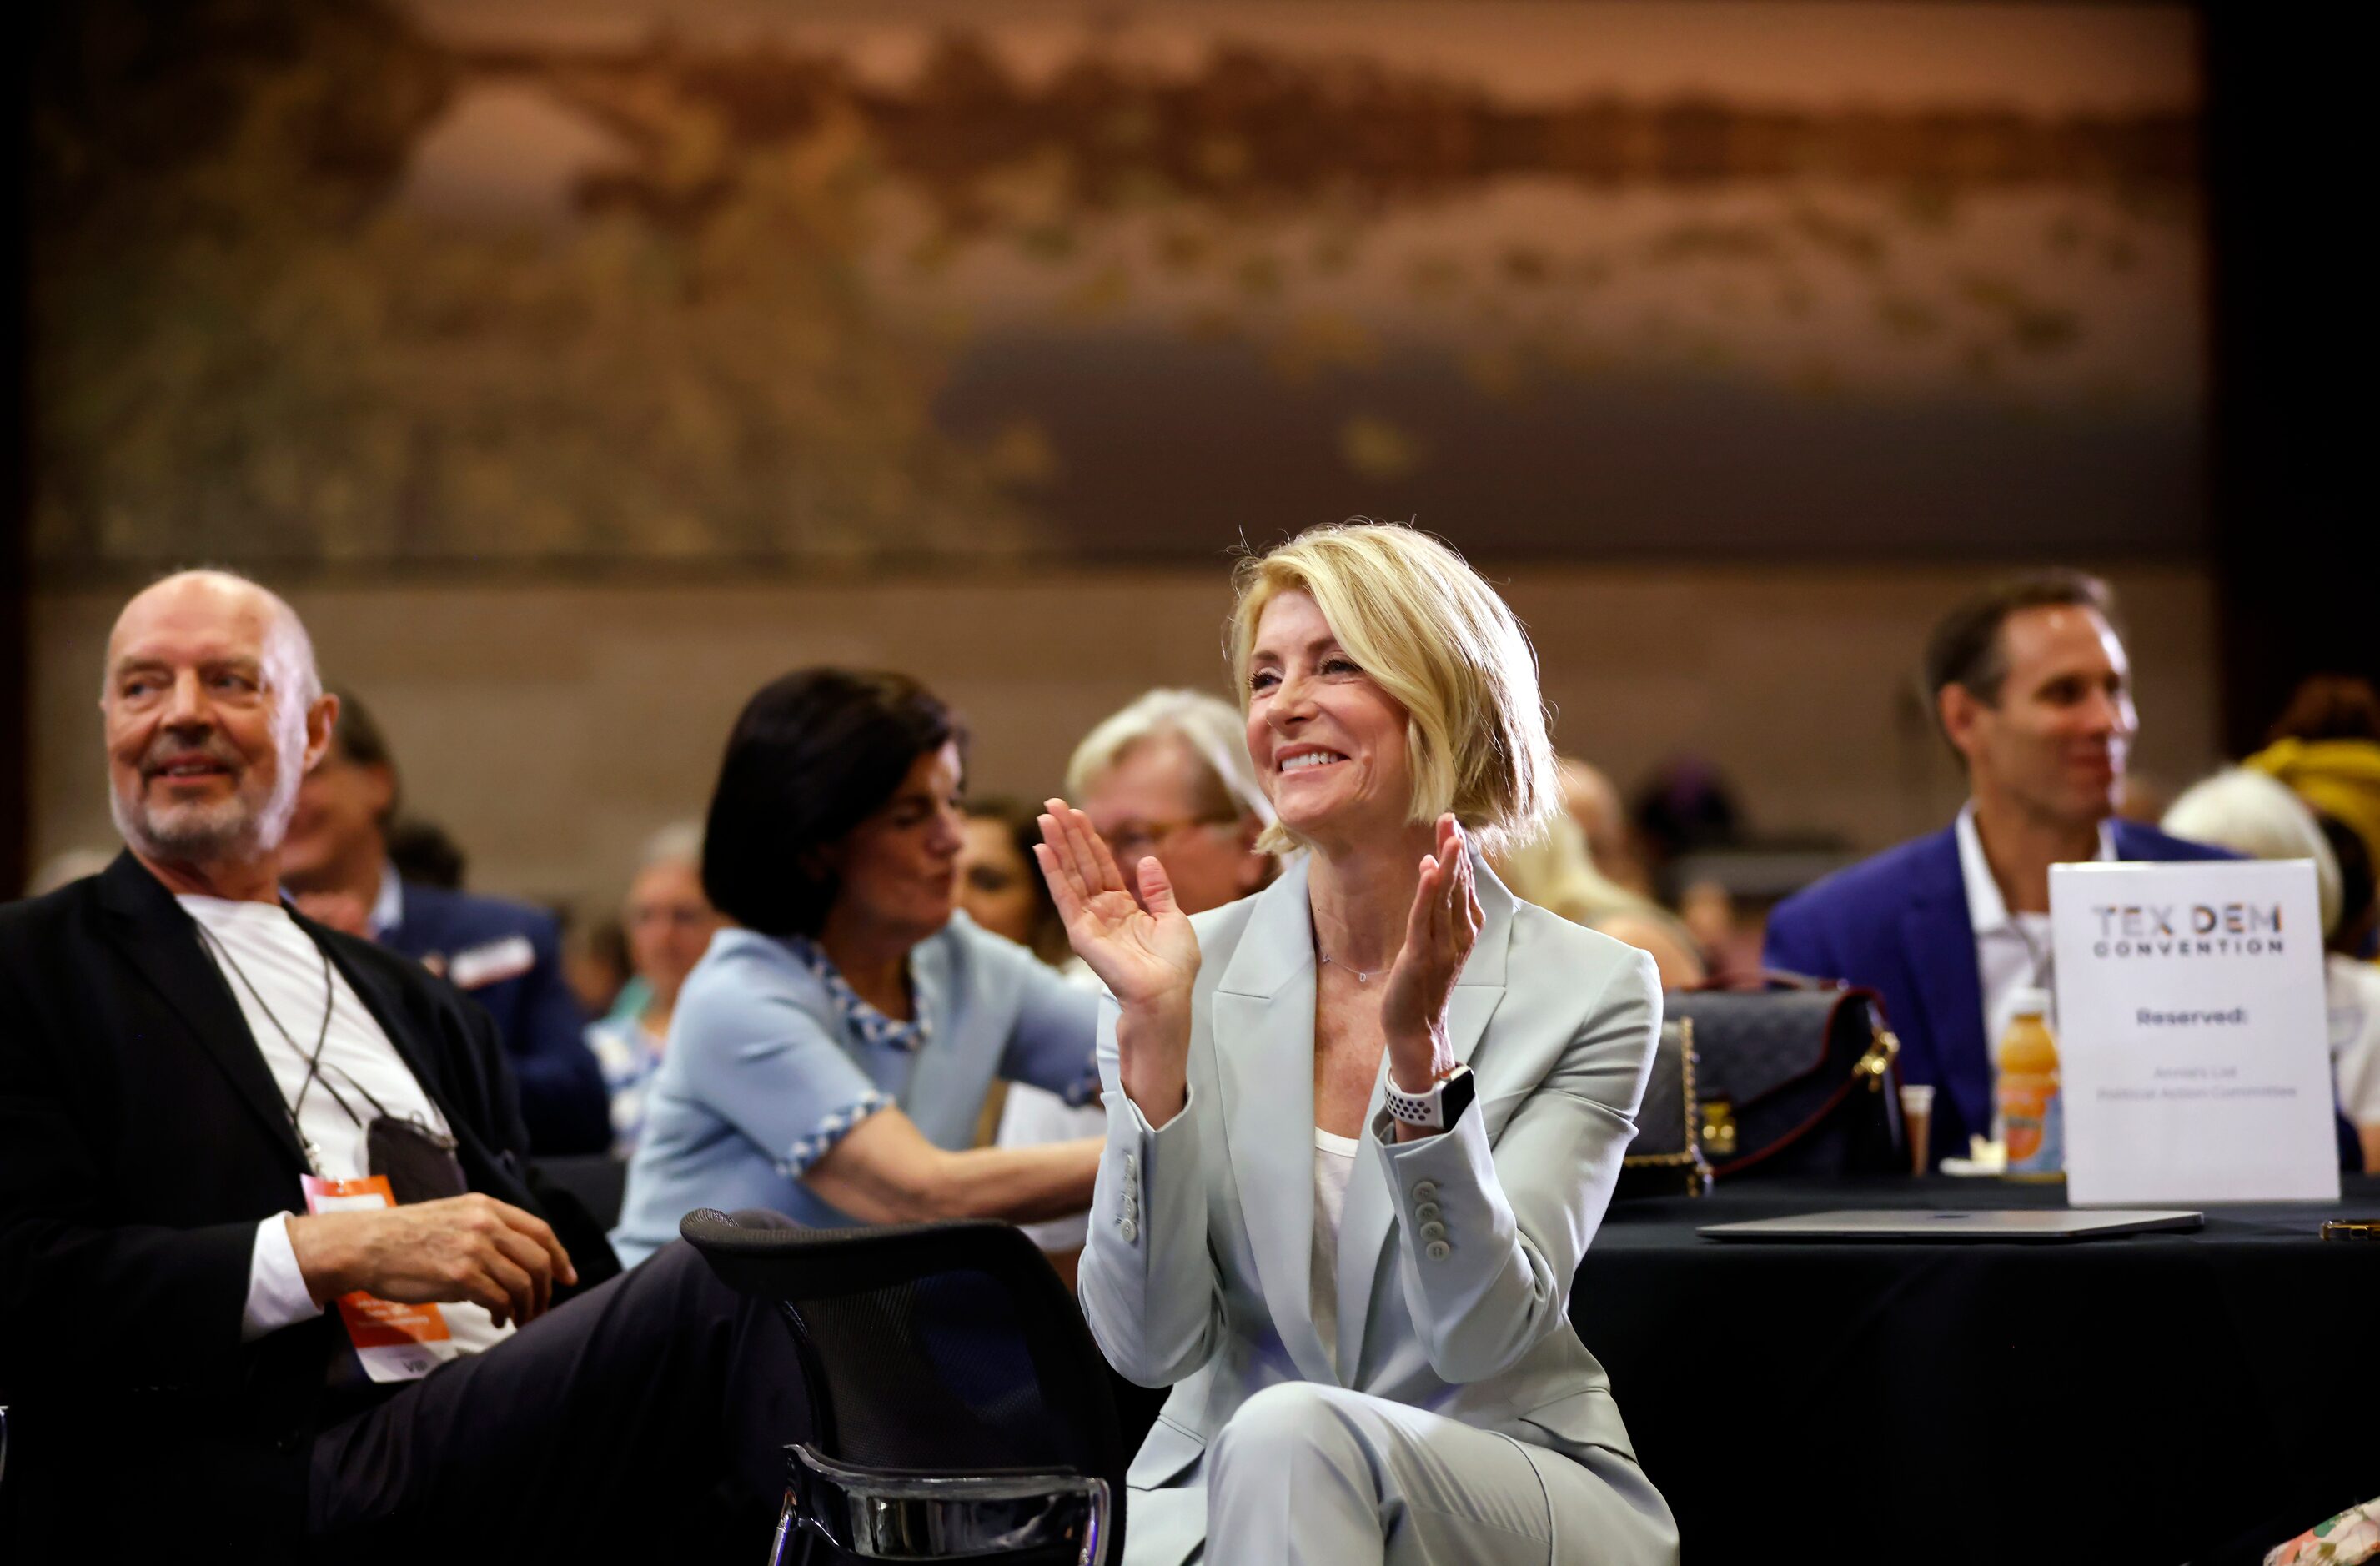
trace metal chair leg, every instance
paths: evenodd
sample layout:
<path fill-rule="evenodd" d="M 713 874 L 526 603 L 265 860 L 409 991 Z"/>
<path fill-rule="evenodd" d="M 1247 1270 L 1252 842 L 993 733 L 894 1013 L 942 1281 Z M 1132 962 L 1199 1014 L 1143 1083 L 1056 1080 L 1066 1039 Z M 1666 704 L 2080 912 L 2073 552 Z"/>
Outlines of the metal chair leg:
<path fill-rule="evenodd" d="M 784 1491 L 779 1521 L 773 1535 L 768 1566 L 797 1566 L 808 1555 L 807 1536 L 799 1534 L 796 1493 L 790 1485 Z M 790 1560 L 787 1554 L 789 1544 L 797 1546 L 797 1554 Z"/>

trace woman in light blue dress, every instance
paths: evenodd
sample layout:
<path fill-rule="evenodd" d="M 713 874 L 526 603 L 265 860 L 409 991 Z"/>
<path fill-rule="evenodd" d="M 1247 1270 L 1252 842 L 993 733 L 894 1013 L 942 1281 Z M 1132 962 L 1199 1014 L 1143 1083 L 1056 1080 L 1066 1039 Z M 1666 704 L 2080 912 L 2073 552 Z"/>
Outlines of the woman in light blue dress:
<path fill-rule="evenodd" d="M 1101 1143 L 1097 1138 L 1012 1149 L 970 1147 L 994 1078 L 1033 1083 L 1083 1102 L 1099 1089 L 1091 1061 L 1098 997 L 1070 986 L 1022 947 L 980 929 L 954 910 L 965 736 L 950 710 L 906 676 L 817 668 L 784 675 L 750 699 L 732 734 L 706 826 L 702 881 L 714 905 L 740 927 L 718 934 L 681 992 L 664 1060 L 650 1086 L 613 1247 L 632 1266 L 674 1237 L 683 1214 L 695 1208 L 775 1209 L 813 1226 L 984 1216 L 1028 1222 L 1087 1208 Z"/>

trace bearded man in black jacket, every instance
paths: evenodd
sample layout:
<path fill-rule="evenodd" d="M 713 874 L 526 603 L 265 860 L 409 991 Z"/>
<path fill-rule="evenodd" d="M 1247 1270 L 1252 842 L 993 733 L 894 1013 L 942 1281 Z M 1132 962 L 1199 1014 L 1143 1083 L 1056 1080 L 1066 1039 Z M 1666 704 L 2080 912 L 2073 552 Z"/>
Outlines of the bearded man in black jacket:
<path fill-rule="evenodd" d="M 0 1403 L 11 1404 L 10 1468 L 0 1499 L 0 1556 L 92 1560 L 229 1527 L 248 1555 L 377 1553 L 444 1537 L 506 1562 L 620 1545 L 725 1510 L 765 1532 L 778 1491 L 778 1452 L 806 1424 L 798 1372 L 783 1330 L 730 1292 L 681 1244 L 624 1278 L 592 1220 L 534 1172 L 501 1043 L 486 1013 L 417 963 L 304 919 L 281 900 L 277 854 L 300 778 L 326 749 L 338 703 L 322 692 L 303 625 L 276 595 L 226 572 L 171 576 L 131 600 L 111 635 L 103 698 L 112 810 L 128 849 L 102 874 L 0 911 Z"/>

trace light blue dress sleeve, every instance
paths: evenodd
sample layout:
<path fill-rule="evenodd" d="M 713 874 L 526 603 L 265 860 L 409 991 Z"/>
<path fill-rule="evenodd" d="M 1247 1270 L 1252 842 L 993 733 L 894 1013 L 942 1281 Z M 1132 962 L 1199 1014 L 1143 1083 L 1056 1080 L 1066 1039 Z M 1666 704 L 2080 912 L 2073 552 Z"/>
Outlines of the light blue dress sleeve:
<path fill-rule="evenodd" d="M 787 1178 L 798 1178 L 852 1128 L 874 1112 L 895 1103 L 846 1052 L 832 1027 L 791 995 L 767 988 L 738 987 L 729 994 L 715 989 L 706 999 L 710 1002 L 677 1029 L 670 1049 L 683 1054 L 688 1086 L 707 1109 L 752 1144 Z"/>
<path fill-rule="evenodd" d="M 1018 958 L 1025 966 L 1017 1019 L 1002 1059 L 998 1074 L 1004 1078 L 1040 1086 L 1060 1096 L 1072 1108 L 1098 1099 L 1100 1090 L 1095 1054 L 1101 993 L 1066 981 L 1059 972 L 1019 950 Z"/>

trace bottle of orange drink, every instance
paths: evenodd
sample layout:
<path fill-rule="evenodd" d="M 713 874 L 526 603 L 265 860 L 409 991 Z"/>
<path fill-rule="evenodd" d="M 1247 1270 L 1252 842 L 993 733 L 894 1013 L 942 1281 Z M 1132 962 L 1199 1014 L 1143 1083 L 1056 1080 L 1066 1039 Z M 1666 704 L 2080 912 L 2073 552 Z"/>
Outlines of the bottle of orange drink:
<path fill-rule="evenodd" d="M 2059 1066 L 2056 1040 L 2046 1020 L 2049 1006 L 2048 992 L 2035 989 L 2018 991 L 2012 1000 L 2010 1019 L 1997 1049 L 1998 1081 L 1997 1095 L 2006 1154 L 2006 1175 L 2011 1179 L 2043 1181 L 2063 1179 L 2063 1147 Z"/>

